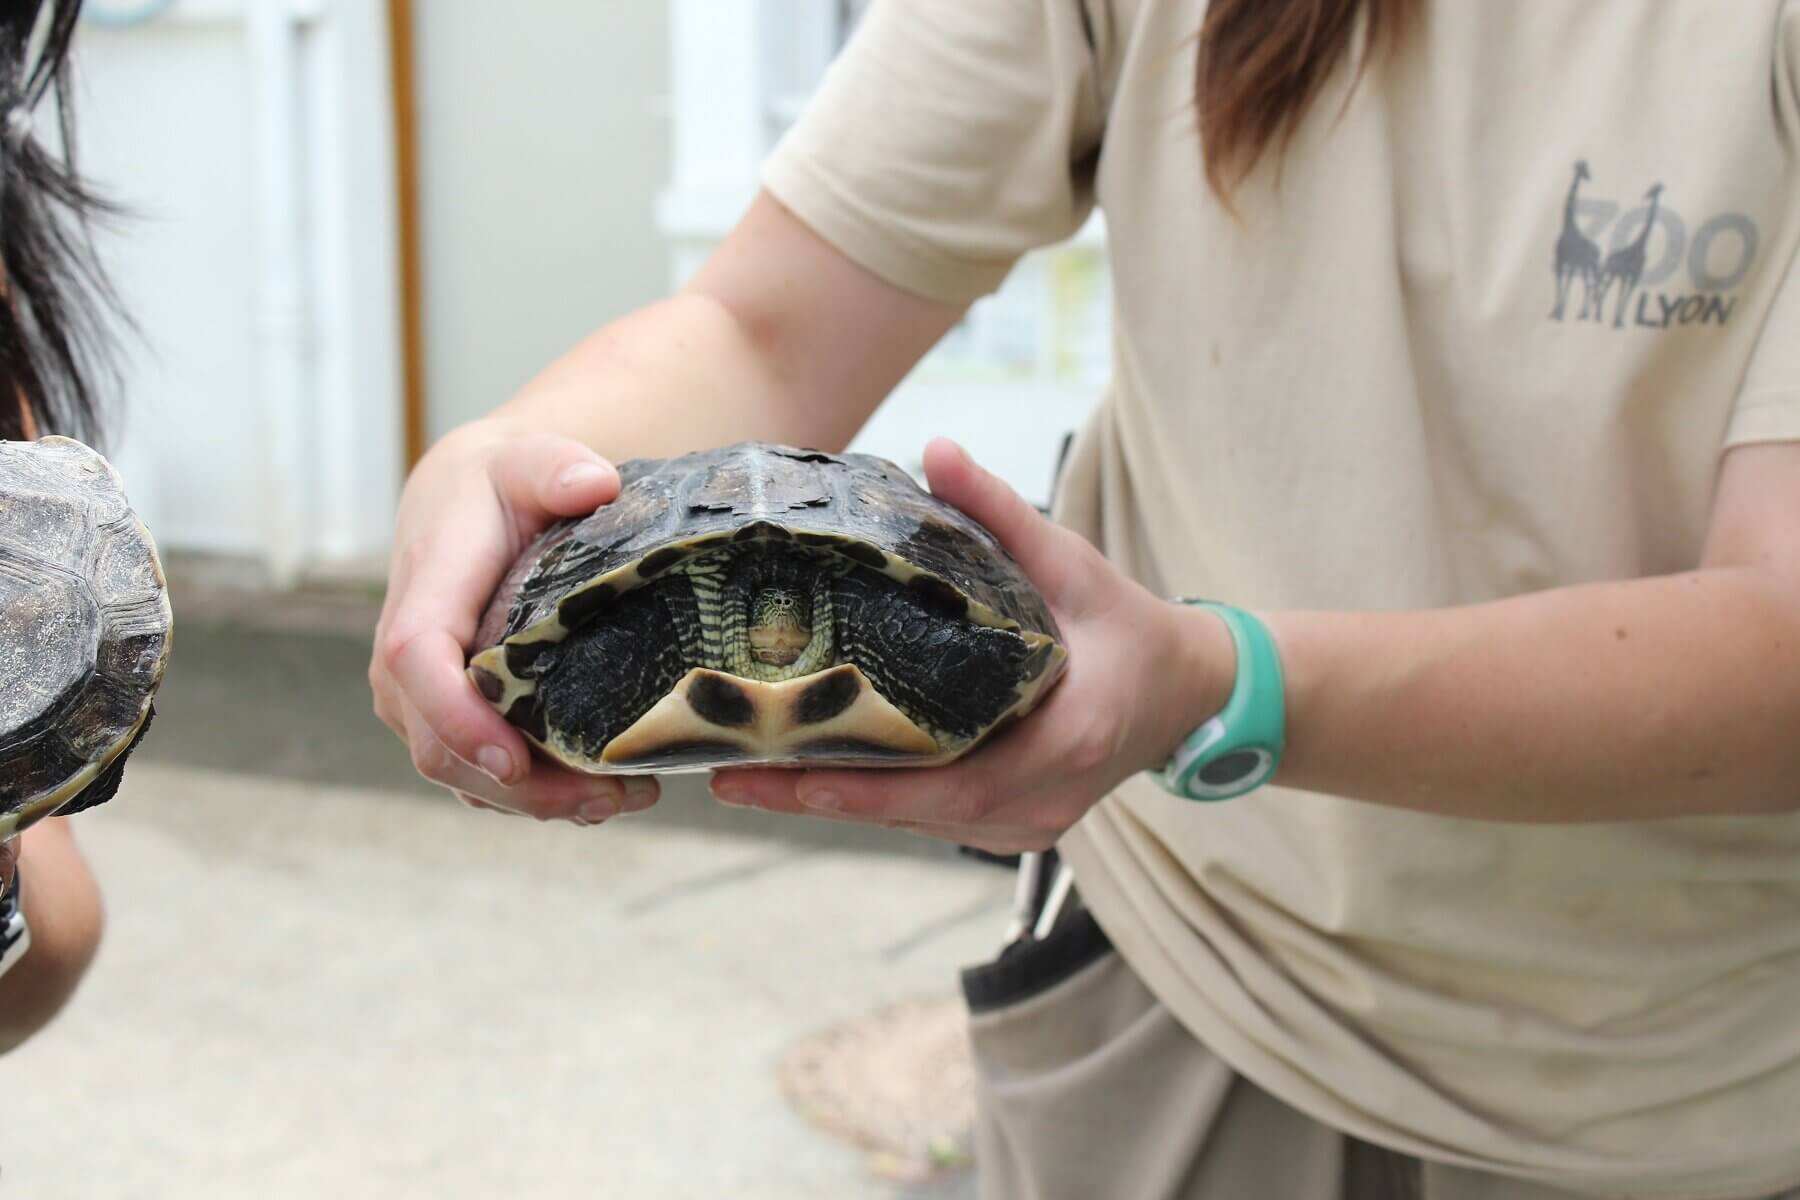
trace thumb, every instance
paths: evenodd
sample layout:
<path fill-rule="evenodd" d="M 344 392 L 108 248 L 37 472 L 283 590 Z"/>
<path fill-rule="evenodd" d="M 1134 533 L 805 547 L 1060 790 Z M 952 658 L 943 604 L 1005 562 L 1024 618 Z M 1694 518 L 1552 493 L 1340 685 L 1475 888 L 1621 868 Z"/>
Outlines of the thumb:
<path fill-rule="evenodd" d="M 1095 574 L 1089 561 L 1098 554 L 1082 537 L 1049 521 L 1002 479 L 979 466 L 956 442 L 940 437 L 929 442 L 924 454 L 924 466 L 933 494 L 953 505 L 993 533 L 1055 608 L 1079 607 L 1086 581 Z"/>
<path fill-rule="evenodd" d="M 583 443 L 560 435 L 541 433 L 522 438 L 506 447 L 489 460 L 488 471 L 496 492 L 517 523 L 532 530 L 555 518 L 586 514 L 615 498 L 620 490 L 620 475 L 611 463 Z"/>

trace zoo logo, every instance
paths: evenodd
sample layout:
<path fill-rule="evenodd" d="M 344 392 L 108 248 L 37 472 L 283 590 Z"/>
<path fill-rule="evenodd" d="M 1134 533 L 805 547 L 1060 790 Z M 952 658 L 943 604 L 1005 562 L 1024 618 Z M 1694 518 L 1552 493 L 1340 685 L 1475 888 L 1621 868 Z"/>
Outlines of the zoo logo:
<path fill-rule="evenodd" d="M 1581 305 L 1576 320 L 1606 323 L 1610 299 L 1612 328 L 1632 326 L 1660 330 L 1695 324 L 1727 324 L 1739 297 L 1731 294 L 1748 274 L 1756 258 L 1760 235 L 1756 223 L 1743 213 L 1719 213 L 1698 226 L 1689 237 L 1687 220 L 1662 201 L 1663 185 L 1655 182 L 1644 194 L 1642 203 L 1622 213 L 1618 202 L 1579 196 L 1581 185 L 1591 177 L 1585 160 L 1575 163 L 1554 255 L 1555 299 L 1549 318 L 1564 321 L 1574 284 L 1581 283 Z M 1685 268 L 1687 289 L 1650 292 Z M 1663 234 L 1655 261 L 1648 260 L 1651 233 L 1659 227 Z M 1599 242 L 1610 230 L 1607 251 L 1603 256 Z"/>

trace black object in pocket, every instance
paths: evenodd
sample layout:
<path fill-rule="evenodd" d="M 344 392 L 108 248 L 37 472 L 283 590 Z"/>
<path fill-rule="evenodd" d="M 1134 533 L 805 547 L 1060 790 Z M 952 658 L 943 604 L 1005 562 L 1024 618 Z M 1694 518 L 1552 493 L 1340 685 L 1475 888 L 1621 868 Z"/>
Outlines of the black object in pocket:
<path fill-rule="evenodd" d="M 1070 913 L 1043 939 L 1024 938 L 1007 947 L 995 961 L 963 970 L 961 979 L 964 996 L 971 1013 L 989 1012 L 1023 1002 L 1054 987 L 1114 950 L 1112 944 L 1088 910 L 1082 908 Z"/>

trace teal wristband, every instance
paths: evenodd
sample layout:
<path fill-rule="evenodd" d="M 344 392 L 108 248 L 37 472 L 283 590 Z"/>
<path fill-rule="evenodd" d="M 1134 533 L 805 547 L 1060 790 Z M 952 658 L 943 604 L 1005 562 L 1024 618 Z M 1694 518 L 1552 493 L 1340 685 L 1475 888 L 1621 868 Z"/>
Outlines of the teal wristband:
<path fill-rule="evenodd" d="M 1272 635 L 1258 618 L 1242 610 L 1205 601 L 1181 600 L 1214 613 L 1224 621 L 1235 645 L 1237 664 L 1233 689 L 1223 711 L 1188 735 L 1163 768 L 1160 783 L 1171 794 L 1198 801 L 1218 801 L 1242 795 L 1266 783 L 1279 766 L 1285 742 L 1285 693 L 1279 654 Z"/>

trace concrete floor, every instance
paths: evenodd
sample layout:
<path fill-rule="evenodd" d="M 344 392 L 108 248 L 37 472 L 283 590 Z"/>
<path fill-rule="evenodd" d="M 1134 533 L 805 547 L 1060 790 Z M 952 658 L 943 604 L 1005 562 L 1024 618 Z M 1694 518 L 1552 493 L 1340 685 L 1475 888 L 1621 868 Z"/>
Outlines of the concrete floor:
<path fill-rule="evenodd" d="M 992 953 L 1011 886 L 1007 873 L 896 834 L 720 810 L 694 786 L 678 787 L 651 812 L 587 830 L 466 811 L 412 778 L 403 751 L 367 713 L 364 642 L 354 630 L 283 629 L 225 619 L 183 625 L 156 729 L 132 764 L 119 799 L 80 818 L 79 830 L 108 892 L 111 928 L 102 958 L 70 1011 L 40 1038 L 0 1063 L 0 1194 L 42 1200 L 284 1200 L 289 1197 L 758 1198 L 974 1196 L 968 1173 L 905 1185 L 872 1171 L 866 1154 L 819 1131 L 788 1109 L 774 1082 L 782 1051 L 806 1036 L 898 1000 L 951 993 L 956 968 Z"/>

